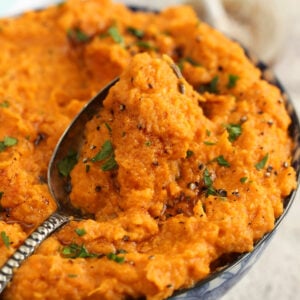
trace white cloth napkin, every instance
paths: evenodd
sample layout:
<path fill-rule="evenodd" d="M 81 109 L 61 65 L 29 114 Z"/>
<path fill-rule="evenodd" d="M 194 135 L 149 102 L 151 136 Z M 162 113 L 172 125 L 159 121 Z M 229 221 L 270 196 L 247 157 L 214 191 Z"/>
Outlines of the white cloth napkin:
<path fill-rule="evenodd" d="M 0 0 L 0 17 L 11 16 L 16 15 L 23 12 L 27 10 L 43 8 L 48 6 L 52 4 L 56 4 L 64 1 L 62 0 Z M 119 2 L 124 3 L 129 5 L 140 6 L 145 6 L 150 7 L 156 9 L 160 9 L 167 6 L 174 4 L 178 4 L 184 2 L 180 0 L 163 0 L 165 1 L 157 0 L 152 0 L 151 2 L 146 0 L 115 0 L 115 2 Z"/>
<path fill-rule="evenodd" d="M 31 9 L 36 9 L 45 7 L 51 4 L 53 4 L 61 2 L 61 0 L 1 0 L 0 3 L 0 17 L 10 16 L 18 14 Z"/>

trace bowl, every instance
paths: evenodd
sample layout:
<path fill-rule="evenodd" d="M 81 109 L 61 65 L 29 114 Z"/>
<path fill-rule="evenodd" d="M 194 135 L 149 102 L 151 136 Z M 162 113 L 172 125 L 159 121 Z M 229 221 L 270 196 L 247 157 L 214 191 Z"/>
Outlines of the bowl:
<path fill-rule="evenodd" d="M 289 196 L 284 199 L 284 210 L 281 216 L 276 220 L 274 228 L 255 244 L 253 251 L 236 256 L 231 262 L 221 267 L 203 280 L 200 281 L 190 288 L 176 291 L 175 294 L 168 298 L 170 300 L 192 300 L 201 299 L 206 300 L 217 299 L 223 295 L 243 277 L 255 263 L 266 248 L 275 234 L 283 219 L 287 216 L 296 195 L 296 189 Z M 299 184 L 300 160 L 300 124 L 295 109 L 289 96 L 280 82 L 269 67 L 258 59 L 251 53 L 246 51 L 247 55 L 256 66 L 261 70 L 263 79 L 276 86 L 281 90 L 286 107 L 292 121 L 289 129 L 290 135 L 293 139 L 294 143 L 293 161 L 293 165 L 296 171 L 297 179 Z M 130 7 L 134 10 L 142 10 L 139 7 Z M 144 6 L 143 10 L 147 10 Z"/>

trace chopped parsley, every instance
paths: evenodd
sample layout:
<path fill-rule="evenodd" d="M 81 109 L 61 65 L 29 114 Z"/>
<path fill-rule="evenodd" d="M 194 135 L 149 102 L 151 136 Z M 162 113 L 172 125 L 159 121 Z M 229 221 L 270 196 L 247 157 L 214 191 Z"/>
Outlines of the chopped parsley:
<path fill-rule="evenodd" d="M 112 156 L 107 160 L 105 161 L 101 167 L 102 171 L 110 171 L 118 168 L 118 165 L 116 161 L 114 156 Z"/>
<path fill-rule="evenodd" d="M 4 194 L 4 192 L 2 191 L 0 191 L 0 200 L 1 200 Z"/>
<path fill-rule="evenodd" d="M 268 160 L 269 154 L 267 153 L 259 162 L 255 164 L 255 168 L 258 170 L 260 170 L 264 168 Z"/>
<path fill-rule="evenodd" d="M 211 175 L 209 171 L 207 170 L 209 169 L 205 169 L 203 175 L 204 175 L 203 178 L 205 187 L 208 187 L 212 186 L 213 182 L 212 178 L 211 180 Z"/>
<path fill-rule="evenodd" d="M 10 104 L 7 100 L 4 100 L 4 101 L 0 103 L 0 107 L 3 108 L 8 108 Z"/>
<path fill-rule="evenodd" d="M 235 87 L 237 82 L 239 78 L 239 76 L 231 74 L 230 75 L 229 73 L 228 78 L 227 88 L 230 89 Z"/>
<path fill-rule="evenodd" d="M 205 193 L 207 198 L 209 195 L 223 197 L 221 198 L 227 197 L 227 191 L 223 189 L 215 189 L 213 186 L 213 180 L 212 180 L 210 172 L 209 173 L 208 169 L 205 169 L 203 175 L 203 180 L 205 188 Z"/>
<path fill-rule="evenodd" d="M 110 37 L 112 38 L 115 43 L 122 45 L 124 45 L 124 39 L 122 35 L 121 35 L 117 26 L 115 25 L 114 25 L 110 27 L 107 32 Z"/>
<path fill-rule="evenodd" d="M 100 151 L 90 160 L 93 162 L 95 162 L 104 161 L 101 167 L 102 170 L 105 171 L 109 171 L 117 168 L 118 166 L 116 160 L 115 162 L 115 158 L 113 146 L 110 140 L 106 140 L 102 146 Z"/>
<path fill-rule="evenodd" d="M 140 40 L 142 41 L 138 41 L 135 43 L 139 48 L 143 48 L 143 49 L 156 51 L 158 50 L 157 47 L 156 47 L 152 44 L 150 42 L 144 41 Z"/>
<path fill-rule="evenodd" d="M 183 57 L 185 58 L 181 58 L 178 63 L 177 66 L 178 64 L 178 66 L 181 71 L 183 70 L 184 63 L 187 62 L 191 64 L 193 66 L 201 66 L 201 64 L 197 62 L 197 61 L 190 57 Z"/>
<path fill-rule="evenodd" d="M 61 7 L 65 5 L 65 1 L 62 1 L 58 3 L 57 4 L 56 6 L 58 7 Z"/>
<path fill-rule="evenodd" d="M 212 93 L 218 93 L 218 87 L 219 77 L 217 76 L 215 76 L 210 83 L 209 88 L 209 92 Z"/>
<path fill-rule="evenodd" d="M 82 236 L 86 234 L 86 230 L 83 228 L 76 228 L 75 231 L 78 236 Z"/>
<path fill-rule="evenodd" d="M 150 142 L 149 140 L 145 142 L 145 146 L 149 147 L 150 146 L 152 145 L 151 140 Z"/>
<path fill-rule="evenodd" d="M 207 92 L 217 94 L 219 92 L 218 87 L 219 77 L 217 74 L 208 84 L 204 84 L 199 87 L 198 90 L 201 93 Z"/>
<path fill-rule="evenodd" d="M 5 137 L 3 142 L 6 147 L 10 147 L 15 145 L 19 142 L 18 141 L 16 138 L 7 136 L 8 137 Z"/>
<path fill-rule="evenodd" d="M 112 144 L 110 140 L 106 140 L 102 146 L 101 150 L 91 159 L 94 162 L 100 161 L 105 159 L 109 157 L 113 152 L 113 148 Z"/>
<path fill-rule="evenodd" d="M 242 133 L 242 128 L 240 124 L 228 124 L 227 126 L 226 124 L 226 129 L 229 135 L 229 137 L 228 137 L 230 142 L 234 142 Z"/>
<path fill-rule="evenodd" d="M 186 158 L 189 158 L 194 155 L 194 152 L 191 150 L 187 150 L 186 154 Z"/>
<path fill-rule="evenodd" d="M 128 27 L 127 30 L 127 32 L 139 39 L 143 38 L 145 33 L 143 32 L 145 31 L 132 27 Z"/>
<path fill-rule="evenodd" d="M 228 167 L 230 167 L 230 163 L 225 159 L 223 155 L 221 155 L 216 158 L 217 163 L 221 166 Z"/>
<path fill-rule="evenodd" d="M 1 141 L 0 142 L 0 152 L 3 152 L 7 147 L 11 147 L 16 145 L 18 143 L 18 139 L 13 137 L 7 136 Z"/>
<path fill-rule="evenodd" d="M 73 42 L 77 44 L 84 43 L 88 42 L 90 40 L 90 36 L 88 35 L 79 28 L 71 28 L 67 30 L 67 36 L 71 42 Z"/>
<path fill-rule="evenodd" d="M 110 134 L 112 133 L 112 129 L 110 125 L 106 122 L 104 123 L 106 127 Z"/>
<path fill-rule="evenodd" d="M 118 255 L 121 254 L 125 254 L 126 252 L 125 250 L 121 249 L 119 251 L 118 249 L 116 253 L 114 253 L 112 252 L 107 254 L 106 257 L 110 260 L 112 260 L 116 262 L 121 264 L 125 262 L 125 257 L 123 256 Z"/>
<path fill-rule="evenodd" d="M 1 231 L 0 236 L 1 234 L 1 238 L 3 242 L 7 249 L 8 248 L 10 247 L 10 241 L 9 237 L 6 233 L 5 231 Z"/>
<path fill-rule="evenodd" d="M 248 179 L 248 177 L 241 177 L 240 180 L 241 183 L 246 183 L 246 182 Z"/>
<path fill-rule="evenodd" d="M 70 245 L 63 247 L 62 252 L 63 257 L 68 258 L 92 258 L 100 256 L 98 254 L 92 253 L 89 252 L 84 245 L 79 245 L 75 243 L 70 244 Z"/>
<path fill-rule="evenodd" d="M 76 151 L 72 151 L 71 149 L 66 157 L 65 157 L 60 161 L 59 161 L 57 165 L 59 173 L 63 176 L 66 177 L 68 177 L 70 173 L 78 161 L 77 156 L 78 156 Z"/>
<path fill-rule="evenodd" d="M 216 145 L 216 142 L 206 141 L 203 142 L 203 143 L 208 146 L 211 146 Z"/>

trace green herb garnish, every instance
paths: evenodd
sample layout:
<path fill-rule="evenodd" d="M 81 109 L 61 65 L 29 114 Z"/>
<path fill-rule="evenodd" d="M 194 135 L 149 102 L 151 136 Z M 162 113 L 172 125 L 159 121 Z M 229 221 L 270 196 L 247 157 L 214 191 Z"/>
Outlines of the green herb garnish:
<path fill-rule="evenodd" d="M 106 140 L 102 146 L 101 150 L 90 160 L 93 162 L 95 162 L 103 160 L 107 158 L 112 155 L 113 152 L 113 148 L 112 144 L 110 140 Z"/>
<path fill-rule="evenodd" d="M 208 146 L 211 146 L 216 145 L 216 142 L 204 141 L 203 143 Z"/>
<path fill-rule="evenodd" d="M 116 161 L 115 158 L 113 146 L 110 140 L 106 140 L 102 146 L 100 151 L 90 160 L 93 162 L 95 162 L 104 161 L 101 167 L 102 170 L 105 171 L 109 171 L 117 168 L 118 166 Z"/>
<path fill-rule="evenodd" d="M 15 137 L 6 136 L 3 141 L 0 141 L 0 152 L 3 152 L 7 147 L 11 147 L 16 145 L 18 143 L 18 139 L 14 138 Z"/>
<path fill-rule="evenodd" d="M 7 249 L 8 248 L 10 247 L 10 241 L 9 237 L 6 233 L 5 231 L 1 231 L 0 236 L 1 234 L 1 238 L 3 242 Z"/>
<path fill-rule="evenodd" d="M 187 62 L 191 64 L 193 66 L 201 66 L 201 64 L 197 62 L 197 61 L 190 57 L 183 57 L 185 58 L 181 58 L 178 63 L 179 64 L 177 64 L 181 71 L 183 70 L 184 63 Z"/>
<path fill-rule="evenodd" d="M 62 1 L 58 3 L 57 4 L 56 6 L 58 7 L 61 7 L 65 5 L 65 1 Z"/>
<path fill-rule="evenodd" d="M 194 152 L 191 150 L 187 150 L 186 154 L 186 158 L 189 158 L 194 155 Z"/>
<path fill-rule="evenodd" d="M 221 166 L 228 167 L 230 167 L 230 163 L 225 159 L 223 155 L 221 155 L 216 158 L 217 163 Z"/>
<path fill-rule="evenodd" d="M 205 169 L 203 174 L 203 178 L 205 189 L 205 193 L 207 198 L 210 195 L 222 197 L 222 198 L 227 197 L 227 191 L 223 189 L 215 189 L 213 186 L 213 180 L 212 180 L 210 172 L 209 173 L 208 169 Z"/>
<path fill-rule="evenodd" d="M 112 129 L 110 125 L 106 122 L 104 123 L 110 134 L 112 133 Z"/>
<path fill-rule="evenodd" d="M 102 171 L 110 171 L 118 168 L 118 165 L 113 155 L 112 157 L 111 157 L 106 161 L 105 161 L 101 167 Z"/>
<path fill-rule="evenodd" d="M 0 191 L 0 200 L 1 200 L 4 194 L 4 192 L 2 191 Z"/>
<path fill-rule="evenodd" d="M 5 136 L 3 143 L 4 141 L 4 145 L 7 147 L 10 147 L 15 145 L 19 142 L 18 141 L 16 138 L 7 136 L 6 138 Z"/>
<path fill-rule="evenodd" d="M 245 183 L 248 179 L 248 177 L 241 177 L 240 180 L 241 183 Z"/>
<path fill-rule="evenodd" d="M 70 28 L 72 29 L 68 29 L 67 33 L 67 37 L 68 37 L 70 41 L 77 43 L 85 43 L 89 41 L 90 40 L 90 36 L 89 36 L 80 29 L 78 28 Z"/>
<path fill-rule="evenodd" d="M 76 151 L 70 150 L 72 151 L 69 151 L 68 155 L 60 161 L 59 161 L 57 165 L 59 173 L 63 176 L 66 177 L 68 177 L 70 173 L 78 161 L 77 157 L 78 155 Z"/>
<path fill-rule="evenodd" d="M 112 260 L 116 262 L 121 264 L 125 262 L 125 257 L 123 256 L 119 256 L 118 254 L 126 253 L 126 251 L 120 250 L 115 253 L 111 252 L 106 255 L 109 260 Z"/>
<path fill-rule="evenodd" d="M 231 74 L 229 74 L 228 79 L 227 88 L 230 89 L 235 87 L 237 82 L 239 78 L 239 76 Z"/>
<path fill-rule="evenodd" d="M 82 236 L 86 234 L 86 230 L 83 228 L 79 228 L 75 229 L 75 231 L 78 236 Z"/>
<path fill-rule="evenodd" d="M 107 32 L 111 38 L 112 38 L 114 42 L 120 44 L 120 45 L 124 45 L 124 39 L 120 33 L 118 27 L 115 25 L 114 25 L 110 27 Z"/>
<path fill-rule="evenodd" d="M 92 258 L 100 256 L 98 254 L 92 253 L 89 252 L 84 245 L 79 245 L 75 243 L 70 244 L 70 245 L 63 247 L 62 251 L 62 255 L 66 258 Z"/>
<path fill-rule="evenodd" d="M 255 168 L 258 170 L 260 170 L 264 168 L 268 160 L 269 155 L 268 153 L 261 159 L 263 160 L 259 161 L 256 165 L 255 163 Z"/>
<path fill-rule="evenodd" d="M 8 108 L 10 104 L 9 103 L 6 99 L 5 101 L 1 102 L 0 105 L 1 108 Z"/>
<path fill-rule="evenodd" d="M 144 41 L 138 41 L 135 43 L 138 47 L 143 48 L 147 50 L 151 50 L 156 51 L 158 50 L 157 47 L 156 47 L 152 44 L 150 42 Z"/>
<path fill-rule="evenodd" d="M 133 27 L 128 27 L 127 30 L 127 32 L 140 39 L 144 37 L 144 31 Z"/>
<path fill-rule="evenodd" d="M 240 124 L 228 124 L 227 126 L 226 124 L 226 129 L 229 135 L 229 141 L 232 142 L 236 140 L 242 133 L 242 128 Z"/>
<path fill-rule="evenodd" d="M 219 77 L 217 74 L 211 81 L 210 83 L 201 85 L 198 89 L 199 92 L 202 93 L 207 92 L 217 94 L 219 92 L 218 87 Z"/>
<path fill-rule="evenodd" d="M 203 178 L 205 187 L 209 187 L 212 186 L 213 180 L 212 182 L 210 171 L 209 173 L 208 169 L 205 169 L 203 174 L 204 176 Z"/>

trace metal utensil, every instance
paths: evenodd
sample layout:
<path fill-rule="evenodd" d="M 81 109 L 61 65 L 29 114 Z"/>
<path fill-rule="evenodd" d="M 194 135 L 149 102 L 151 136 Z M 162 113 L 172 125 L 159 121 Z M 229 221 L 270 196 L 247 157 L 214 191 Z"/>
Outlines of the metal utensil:
<path fill-rule="evenodd" d="M 57 166 L 60 161 L 67 156 L 70 150 L 80 152 L 81 147 L 84 136 L 84 132 L 85 124 L 103 107 L 103 101 L 106 97 L 110 89 L 119 79 L 115 79 L 97 94 L 91 101 L 87 103 L 81 111 L 75 118 L 66 130 L 60 139 L 54 151 L 48 167 L 48 186 L 51 193 L 57 204 L 57 210 L 47 219 L 32 233 L 6 262 L 0 270 L 0 295 L 12 278 L 15 269 L 19 268 L 23 261 L 33 254 L 39 245 L 57 229 L 71 220 L 75 218 L 83 219 L 87 217 L 86 215 L 82 215 L 80 210 L 74 208 L 69 200 L 69 194 L 70 190 L 66 188 L 69 184 L 69 178 L 62 177 L 59 173 L 58 166 Z"/>

